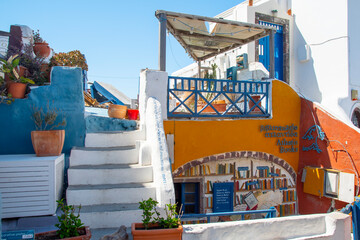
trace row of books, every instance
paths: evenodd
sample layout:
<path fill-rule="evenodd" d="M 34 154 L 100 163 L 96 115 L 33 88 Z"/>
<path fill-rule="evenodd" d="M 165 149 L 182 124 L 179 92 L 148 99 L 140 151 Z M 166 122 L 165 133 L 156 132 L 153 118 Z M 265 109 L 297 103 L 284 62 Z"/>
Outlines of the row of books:
<path fill-rule="evenodd" d="M 265 177 L 282 176 L 281 173 L 281 169 L 277 168 L 276 168 L 274 172 L 274 168 L 269 169 L 269 167 L 267 166 L 258 166 L 255 175 L 257 177 L 263 178 Z"/>
<path fill-rule="evenodd" d="M 195 176 L 199 176 L 210 175 L 211 174 L 210 167 L 207 165 L 198 165 L 193 167 L 192 167 L 181 174 L 180 176 L 185 177 Z"/>
<path fill-rule="evenodd" d="M 295 190 L 285 190 L 287 191 L 283 191 L 283 202 L 289 202 L 296 201 L 296 194 Z"/>
<path fill-rule="evenodd" d="M 233 174 L 234 172 L 235 167 L 235 163 L 224 163 L 222 164 L 220 163 L 216 165 L 216 173 L 219 174 Z"/>
<path fill-rule="evenodd" d="M 213 206 L 213 197 L 205 197 L 205 208 L 212 208 Z"/>
<path fill-rule="evenodd" d="M 296 210 L 295 205 L 295 203 L 291 203 L 293 204 L 284 204 L 276 206 L 277 211 L 279 212 L 280 216 L 283 216 L 294 215 Z"/>
<path fill-rule="evenodd" d="M 277 189 L 282 188 L 286 188 L 288 187 L 288 183 L 287 178 L 282 178 L 280 179 L 275 179 L 275 188 Z"/>
<path fill-rule="evenodd" d="M 236 178 L 240 179 L 241 178 L 249 178 L 251 177 L 249 168 L 247 167 L 238 167 L 236 173 Z"/>
<path fill-rule="evenodd" d="M 211 193 L 213 192 L 213 185 L 212 181 L 207 181 L 206 184 L 206 188 L 205 193 L 208 193 L 206 194 Z"/>

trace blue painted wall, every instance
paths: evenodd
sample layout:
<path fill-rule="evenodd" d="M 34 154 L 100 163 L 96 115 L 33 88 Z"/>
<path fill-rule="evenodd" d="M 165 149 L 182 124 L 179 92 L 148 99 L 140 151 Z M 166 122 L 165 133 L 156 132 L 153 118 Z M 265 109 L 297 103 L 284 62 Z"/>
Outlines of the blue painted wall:
<path fill-rule="evenodd" d="M 59 67 L 53 67 L 51 75 L 51 85 L 47 86 L 41 86 L 32 90 L 26 99 L 17 99 L 10 105 L 0 104 L 0 154 L 29 154 L 34 153 L 31 141 L 31 131 L 36 129 L 31 118 L 31 114 L 33 106 L 42 107 L 46 109 L 47 103 L 51 107 L 61 110 L 66 118 L 67 124 L 65 127 L 65 140 L 63 153 L 69 154 L 72 146 L 84 146 L 85 131 L 84 106 L 84 99 L 82 87 L 82 73 L 81 68 Z"/>
<path fill-rule="evenodd" d="M 86 132 L 89 133 L 119 131 L 128 131 L 135 130 L 137 129 L 137 125 L 136 121 L 132 120 L 120 119 L 106 117 L 98 116 L 89 116 L 85 118 L 86 124 Z"/>

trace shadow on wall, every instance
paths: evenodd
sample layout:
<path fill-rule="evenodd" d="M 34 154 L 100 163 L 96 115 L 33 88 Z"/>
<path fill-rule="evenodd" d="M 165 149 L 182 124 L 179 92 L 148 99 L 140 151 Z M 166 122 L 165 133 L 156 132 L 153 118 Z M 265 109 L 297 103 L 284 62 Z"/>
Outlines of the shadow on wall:
<path fill-rule="evenodd" d="M 299 214 L 326 213 L 331 206 L 331 198 L 314 196 L 303 192 L 303 184 L 301 181 L 302 171 L 305 166 L 321 167 L 333 169 L 350 173 L 356 174 L 360 168 L 359 160 L 360 154 L 358 150 L 360 143 L 359 133 L 339 120 L 334 118 L 328 113 L 320 109 L 311 102 L 304 99 L 301 100 L 300 138 L 299 157 L 299 172 L 297 181 L 298 183 L 297 187 L 299 207 Z M 325 134 L 325 139 L 323 140 L 318 139 L 317 142 L 319 151 L 312 150 L 304 151 L 302 147 L 308 147 L 315 142 L 315 139 L 309 140 L 301 139 L 314 124 L 314 118 L 317 125 L 319 125 Z M 338 209 L 343 207 L 347 204 L 345 202 L 335 201 L 335 208 Z M 355 184 L 358 185 L 358 181 L 355 177 Z M 316 134 L 314 131 L 313 135 L 315 138 Z"/>
<path fill-rule="evenodd" d="M 10 105 L 0 104 L 0 154 L 33 154 L 34 152 L 31 141 L 31 131 L 36 129 L 31 118 L 33 106 L 41 107 L 46 110 L 47 104 L 53 108 L 59 109 L 65 116 L 67 123 L 65 130 L 65 140 L 63 153 L 69 154 L 72 146 L 84 146 L 85 129 L 84 110 L 84 98 L 82 88 L 82 73 L 81 68 L 59 67 L 53 67 L 51 75 L 51 85 L 47 86 L 42 86 L 32 89 L 27 99 L 17 99 Z"/>
<path fill-rule="evenodd" d="M 296 90 L 301 92 L 305 97 L 310 98 L 312 101 L 321 103 L 322 99 L 322 94 L 319 89 L 317 77 L 314 68 L 314 61 L 311 55 L 311 49 L 309 50 L 310 58 L 307 62 L 300 63 L 300 60 L 304 58 L 305 50 L 305 46 L 307 43 L 304 38 L 302 34 L 296 24 L 296 21 L 294 21 L 294 34 L 293 32 L 294 40 L 294 46 L 295 56 L 296 56 L 294 60 L 297 67 L 294 68 L 294 72 L 295 80 L 293 83 Z"/>

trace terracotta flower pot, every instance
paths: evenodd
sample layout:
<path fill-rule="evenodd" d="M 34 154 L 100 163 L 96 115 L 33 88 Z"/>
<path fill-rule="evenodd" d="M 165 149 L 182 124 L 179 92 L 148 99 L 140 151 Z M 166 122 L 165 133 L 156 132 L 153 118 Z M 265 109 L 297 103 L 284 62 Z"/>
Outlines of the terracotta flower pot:
<path fill-rule="evenodd" d="M 226 105 L 225 100 L 220 100 L 222 101 L 214 102 L 211 104 L 219 113 L 227 111 L 226 110 L 227 103 Z M 210 105 L 206 107 L 201 113 L 215 113 L 214 109 L 213 109 Z M 204 106 L 205 108 L 206 103 L 198 103 L 197 109 L 198 113 Z"/>
<path fill-rule="evenodd" d="M 252 99 L 256 102 L 258 102 L 259 101 L 261 97 L 259 96 L 252 96 Z M 251 109 L 255 104 L 249 99 L 249 109 Z M 251 111 L 256 112 L 260 112 L 262 111 L 258 108 L 260 107 L 256 107 Z M 257 105 L 261 106 L 261 102 Z"/>
<path fill-rule="evenodd" d="M 124 119 L 126 116 L 127 111 L 127 107 L 123 105 L 111 104 L 108 109 L 108 113 L 109 117 L 113 118 L 117 118 Z"/>
<path fill-rule="evenodd" d="M 57 156 L 61 154 L 63 148 L 65 137 L 65 130 L 49 130 L 47 131 L 33 131 L 31 132 L 31 136 L 33 147 L 35 152 L 38 157 L 45 156 Z"/>
<path fill-rule="evenodd" d="M 64 238 L 61 240 L 90 240 L 91 238 L 91 232 L 89 227 L 87 226 L 79 229 L 78 231 L 80 235 L 80 236 L 73 237 L 69 238 Z M 40 233 L 35 234 L 35 239 L 38 240 L 56 239 L 60 239 L 58 235 L 57 237 L 57 231 L 55 230 L 53 231 L 51 231 Z"/>
<path fill-rule="evenodd" d="M 21 83 L 9 82 L 8 85 L 8 89 L 7 89 L 9 94 L 11 94 L 13 98 L 22 99 L 26 96 L 25 95 L 27 85 L 23 83 Z"/>
<path fill-rule="evenodd" d="M 38 43 L 34 43 L 33 50 L 36 56 L 46 58 L 50 55 L 51 50 L 48 44 L 49 43 L 44 42 L 40 43 L 41 42 L 36 42 Z"/>
<path fill-rule="evenodd" d="M 180 224 L 178 228 L 157 229 L 151 229 L 151 227 L 155 227 L 159 225 L 150 225 L 150 229 L 146 230 L 145 231 L 144 227 L 142 223 L 132 223 L 131 228 L 131 232 L 134 240 L 145 240 L 145 239 L 149 240 L 153 239 L 154 240 L 181 240 L 182 238 L 183 227 Z"/>

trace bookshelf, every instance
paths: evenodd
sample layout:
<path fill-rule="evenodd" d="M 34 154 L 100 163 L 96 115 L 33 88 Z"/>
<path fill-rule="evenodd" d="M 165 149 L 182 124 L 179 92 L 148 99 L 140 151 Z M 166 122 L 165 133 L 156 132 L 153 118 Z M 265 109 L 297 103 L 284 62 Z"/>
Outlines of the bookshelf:
<path fill-rule="evenodd" d="M 271 191 L 280 191 L 282 198 L 281 204 L 275 206 L 281 216 L 293 215 L 297 213 L 297 195 L 294 181 L 288 172 L 280 166 L 270 162 L 267 162 L 255 159 L 235 159 L 231 160 L 216 161 L 192 167 L 176 178 L 192 180 L 195 177 L 202 178 L 202 196 L 200 196 L 203 212 L 212 212 L 213 204 L 213 184 L 217 182 L 234 182 L 234 206 L 247 203 L 244 200 L 245 196 L 251 192 L 259 194 L 265 194 Z"/>

